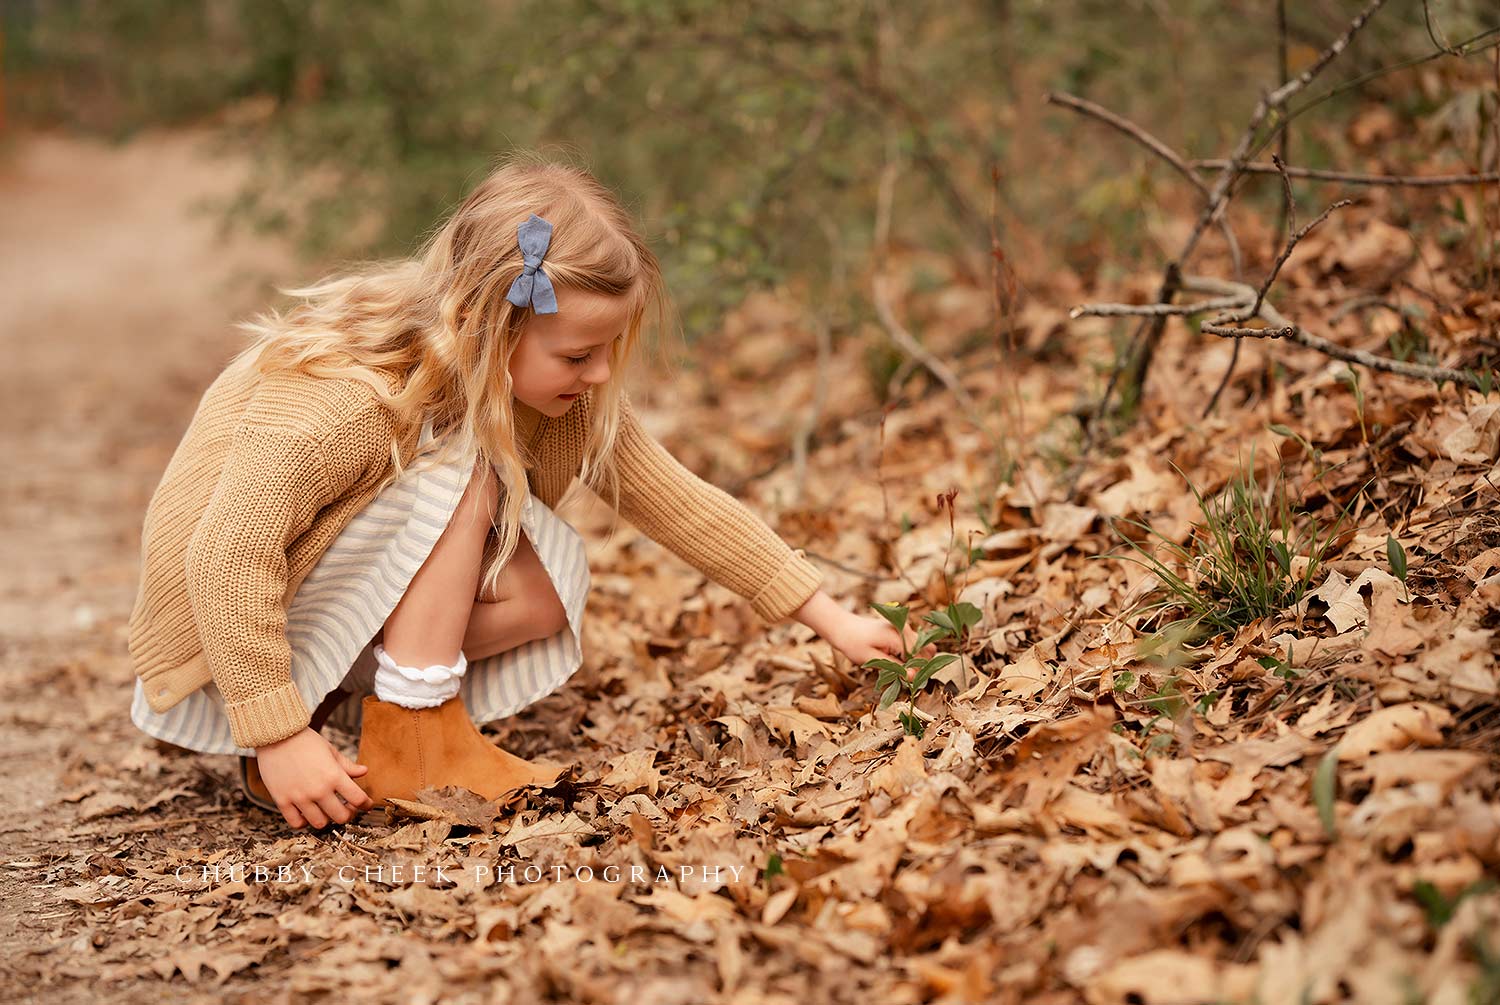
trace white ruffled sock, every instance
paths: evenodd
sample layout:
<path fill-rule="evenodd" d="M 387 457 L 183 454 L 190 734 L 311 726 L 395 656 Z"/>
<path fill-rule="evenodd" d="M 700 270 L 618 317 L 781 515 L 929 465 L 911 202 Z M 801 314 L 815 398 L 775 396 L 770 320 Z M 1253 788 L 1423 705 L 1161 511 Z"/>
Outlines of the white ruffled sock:
<path fill-rule="evenodd" d="M 435 664 L 426 668 L 418 668 L 399 665 L 391 658 L 382 645 L 377 643 L 372 649 L 378 665 L 374 675 L 374 694 L 378 699 L 410 708 L 428 708 L 440 705 L 457 695 L 467 666 L 466 658 L 461 650 L 454 665 Z"/>

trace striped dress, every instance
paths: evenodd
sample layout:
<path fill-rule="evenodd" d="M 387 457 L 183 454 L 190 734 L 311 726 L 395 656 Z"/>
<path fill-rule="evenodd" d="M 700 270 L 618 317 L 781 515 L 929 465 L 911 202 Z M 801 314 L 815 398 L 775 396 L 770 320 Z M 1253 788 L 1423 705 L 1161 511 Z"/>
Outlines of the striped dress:
<path fill-rule="evenodd" d="M 286 635 L 291 653 L 291 676 L 306 707 L 315 709 L 329 692 L 340 686 L 358 695 L 373 693 L 374 660 L 372 642 L 445 529 L 474 471 L 472 455 L 463 459 L 411 465 L 351 520 L 300 584 L 287 611 Z M 522 511 L 522 526 L 566 610 L 567 627 L 555 635 L 468 664 L 459 692 L 472 718 L 479 724 L 508 716 L 559 689 L 581 665 L 581 623 L 590 581 L 584 543 L 578 532 L 530 492 Z M 220 693 L 212 681 L 161 714 L 151 710 L 138 677 L 131 707 L 132 721 L 148 735 L 199 752 L 254 756 L 256 751 L 235 745 Z M 328 720 L 357 733 L 362 717 L 362 701 L 348 700 Z M 433 439 L 430 420 L 422 428 L 419 446 Z"/>

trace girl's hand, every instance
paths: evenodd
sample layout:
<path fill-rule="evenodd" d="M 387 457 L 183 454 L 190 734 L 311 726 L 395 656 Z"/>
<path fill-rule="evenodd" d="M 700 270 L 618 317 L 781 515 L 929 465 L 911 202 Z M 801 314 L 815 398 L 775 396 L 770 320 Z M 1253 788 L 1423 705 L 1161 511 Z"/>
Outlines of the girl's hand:
<path fill-rule="evenodd" d="M 856 615 L 850 612 L 842 612 L 844 616 L 833 625 L 825 638 L 854 664 L 860 666 L 872 658 L 885 657 L 901 662 L 903 653 L 916 643 L 917 634 L 909 624 L 900 635 L 893 625 L 880 617 Z M 922 651 L 911 655 L 930 657 L 938 653 L 935 644 L 929 643 Z M 915 676 L 915 670 L 908 668 L 906 676 L 909 680 Z"/>
<path fill-rule="evenodd" d="M 368 766 L 354 763 L 315 730 L 305 728 L 300 732 L 270 745 L 256 748 L 258 767 L 263 781 L 290 826 L 297 830 L 309 824 L 316 829 L 326 827 L 332 820 L 343 824 L 373 805 L 373 799 L 352 779 L 368 772 Z"/>

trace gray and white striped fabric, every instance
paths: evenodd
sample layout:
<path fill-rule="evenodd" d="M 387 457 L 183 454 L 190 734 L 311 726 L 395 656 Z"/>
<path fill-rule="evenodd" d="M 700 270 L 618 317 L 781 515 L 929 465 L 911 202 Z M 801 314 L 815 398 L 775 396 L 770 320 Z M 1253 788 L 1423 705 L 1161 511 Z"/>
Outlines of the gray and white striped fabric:
<path fill-rule="evenodd" d="M 299 586 L 286 615 L 292 679 L 308 709 L 316 708 L 330 691 L 341 685 L 357 695 L 373 693 L 373 640 L 445 529 L 467 485 L 474 464 L 470 457 L 411 467 L 352 518 Z M 565 607 L 568 625 L 560 633 L 469 664 L 459 692 L 472 718 L 479 724 L 511 715 L 559 689 L 581 666 L 581 625 L 591 578 L 581 535 L 530 492 L 523 507 L 522 526 Z M 138 678 L 131 708 L 131 720 L 148 735 L 199 752 L 254 756 L 255 751 L 234 744 L 219 690 L 212 681 L 163 713 L 151 711 Z M 358 732 L 363 702 L 351 698 L 329 720 L 332 724 Z M 433 439 L 430 420 L 421 431 L 420 445 Z"/>

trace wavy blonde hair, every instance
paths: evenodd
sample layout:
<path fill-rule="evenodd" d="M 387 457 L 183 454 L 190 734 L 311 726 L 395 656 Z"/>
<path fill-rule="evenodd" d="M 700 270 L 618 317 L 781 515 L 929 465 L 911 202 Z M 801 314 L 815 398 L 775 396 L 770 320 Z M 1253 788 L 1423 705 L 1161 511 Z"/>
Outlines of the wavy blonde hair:
<path fill-rule="evenodd" d="M 592 389 L 593 411 L 578 479 L 609 501 L 618 521 L 619 475 L 612 455 L 621 420 L 620 400 L 626 363 L 635 357 L 648 307 L 654 306 L 663 334 L 672 312 L 659 264 L 625 208 L 586 168 L 528 151 L 503 157 L 424 243 L 414 258 L 367 262 L 303 287 L 277 288 L 281 293 L 305 300 L 284 314 L 272 309 L 236 326 L 254 338 L 229 364 L 256 367 L 263 375 L 290 369 L 316 377 L 353 378 L 369 383 L 398 420 L 391 446 L 393 472 L 378 487 L 383 490 L 406 470 L 398 448 L 404 432 L 430 418 L 452 434 L 432 442 L 449 444 L 432 461 L 469 454 L 494 467 L 502 492 L 494 523 L 499 548 L 481 574 L 479 594 L 492 594 L 519 541 L 522 507 L 530 489 L 516 434 L 509 363 L 532 311 L 509 303 L 505 295 L 523 268 L 517 227 L 534 212 L 554 225 L 542 265 L 565 304 L 567 287 L 631 299 L 626 330 L 610 347 L 611 380 Z M 404 377 L 404 386 L 393 394 L 375 370 Z M 434 453 L 431 446 L 419 449 L 412 460 Z"/>

